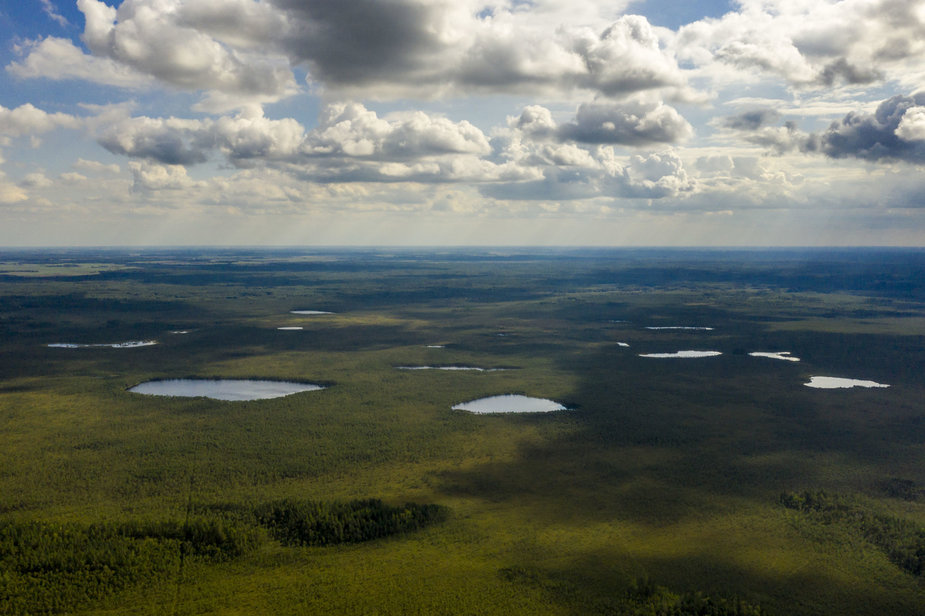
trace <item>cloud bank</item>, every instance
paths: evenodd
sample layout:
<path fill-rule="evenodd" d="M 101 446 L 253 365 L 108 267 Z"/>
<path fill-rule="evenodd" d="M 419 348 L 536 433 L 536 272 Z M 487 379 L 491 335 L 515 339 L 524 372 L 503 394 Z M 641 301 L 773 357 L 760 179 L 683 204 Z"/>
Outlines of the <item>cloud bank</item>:
<path fill-rule="evenodd" d="M 252 212 L 438 212 L 449 217 L 510 215 L 647 220 L 707 216 L 741 219 L 759 212 L 837 212 L 820 222 L 846 216 L 925 231 L 925 220 L 908 222 L 925 192 L 925 0 L 733 0 L 724 12 L 671 29 L 652 24 L 641 1 L 561 0 L 75 0 L 84 25 L 68 23 L 52 2 L 39 2 L 42 27 L 12 38 L 0 110 L 0 199 L 6 212 L 33 212 L 37 219 L 61 202 L 76 210 L 100 203 L 122 204 L 126 210 L 177 214 L 192 203 L 218 211 L 222 205 Z"/>
<path fill-rule="evenodd" d="M 724 127 L 743 132 L 746 140 L 769 148 L 780 154 L 796 151 L 810 154 L 817 153 L 833 158 L 854 158 L 875 162 L 900 161 L 915 164 L 925 163 L 925 93 L 919 93 L 912 96 L 898 95 L 881 102 L 874 113 L 852 112 L 834 122 L 824 131 L 809 133 L 799 130 L 795 122 L 789 122 L 781 127 L 765 126 L 778 115 L 774 112 L 760 111 L 727 118 L 721 123 Z"/>

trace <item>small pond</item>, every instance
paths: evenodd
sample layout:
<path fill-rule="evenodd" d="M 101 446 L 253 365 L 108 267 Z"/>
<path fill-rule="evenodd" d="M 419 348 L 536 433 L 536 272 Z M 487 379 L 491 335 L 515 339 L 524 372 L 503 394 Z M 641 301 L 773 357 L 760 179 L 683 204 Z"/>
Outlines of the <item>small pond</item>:
<path fill-rule="evenodd" d="M 156 345 L 158 343 L 153 340 L 145 340 L 143 341 L 129 341 L 114 343 L 94 343 L 90 344 L 78 343 L 53 343 L 46 345 L 50 348 L 136 348 Z"/>
<path fill-rule="evenodd" d="M 650 330 L 668 330 L 707 331 L 711 331 L 715 328 L 712 327 L 696 326 L 646 326 L 645 329 Z"/>
<path fill-rule="evenodd" d="M 168 379 L 144 382 L 129 389 L 128 391 L 148 395 L 180 397 L 205 397 L 228 401 L 240 401 L 276 398 L 302 392 L 319 390 L 324 388 L 316 384 L 283 381 L 240 379 Z"/>
<path fill-rule="evenodd" d="M 810 376 L 810 382 L 804 384 L 805 386 L 822 389 L 850 388 L 854 387 L 877 388 L 885 388 L 890 385 L 878 383 L 870 380 L 862 380 L 847 378 L 820 376 Z"/>
<path fill-rule="evenodd" d="M 409 370 L 413 371 L 420 370 L 434 370 L 457 371 L 493 372 L 507 370 L 504 368 L 485 368 L 473 366 L 447 365 L 443 366 L 396 366 L 396 369 L 401 370 Z"/>
<path fill-rule="evenodd" d="M 751 352 L 747 355 L 754 357 L 762 357 L 793 362 L 799 362 L 800 358 L 791 355 L 791 352 L 787 351 L 782 351 L 780 352 Z"/>
<path fill-rule="evenodd" d="M 695 358 L 710 357 L 722 355 L 722 353 L 718 351 L 681 350 L 676 352 L 668 353 L 660 353 L 640 354 L 639 357 L 654 358 Z"/>
<path fill-rule="evenodd" d="M 460 404 L 454 405 L 452 410 L 463 410 L 478 414 L 505 413 L 536 413 L 566 410 L 566 407 L 552 400 L 511 394 L 505 394 L 483 398 Z"/>

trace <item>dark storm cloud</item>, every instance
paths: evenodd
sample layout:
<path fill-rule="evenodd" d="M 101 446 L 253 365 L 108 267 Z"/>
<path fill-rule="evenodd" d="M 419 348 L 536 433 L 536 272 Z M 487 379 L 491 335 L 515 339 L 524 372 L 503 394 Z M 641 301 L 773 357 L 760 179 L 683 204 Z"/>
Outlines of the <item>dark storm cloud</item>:
<path fill-rule="evenodd" d="M 863 113 L 850 113 L 841 120 L 831 124 L 829 128 L 818 136 L 818 150 L 829 156 L 835 158 L 851 157 L 874 161 L 881 160 L 898 160 L 920 163 L 925 162 L 925 141 L 917 139 L 904 139 L 901 135 L 907 134 L 900 127 L 909 109 L 925 106 L 925 92 L 912 96 L 897 95 L 882 102 L 873 114 Z"/>
<path fill-rule="evenodd" d="M 157 84 L 204 93 L 197 110 L 218 113 L 278 101 L 301 91 L 292 68 L 307 69 L 309 82 L 336 98 L 360 94 L 379 99 L 410 97 L 436 98 L 453 95 L 512 93 L 554 95 L 581 89 L 618 98 L 636 92 L 664 89 L 678 97 L 691 96 L 686 75 L 667 46 L 667 36 L 640 15 L 619 15 L 619 4 L 609 7 L 595 0 L 554 1 L 542 6 L 498 3 L 488 14 L 482 1 L 459 0 L 125 0 L 117 7 L 101 0 L 75 0 L 86 21 L 81 38 L 89 54 L 67 39 L 32 40 L 23 60 L 10 64 L 10 70 L 23 77 L 74 78 L 124 87 L 151 87 Z"/>
<path fill-rule="evenodd" d="M 802 132 L 792 120 L 779 127 L 763 126 L 751 126 L 739 116 L 727 119 L 723 125 L 749 132 L 743 136 L 746 141 L 765 147 L 779 154 L 797 151 L 805 153 L 819 153 L 835 159 L 853 158 L 871 161 L 902 161 L 917 164 L 925 163 L 925 91 L 911 96 L 898 95 L 881 102 L 874 113 L 853 112 L 834 122 L 824 131 L 812 133 Z"/>
<path fill-rule="evenodd" d="M 276 43 L 293 62 L 308 65 L 312 80 L 329 88 L 350 90 L 375 87 L 374 97 L 390 97 L 409 92 L 433 96 L 475 88 L 483 92 L 552 92 L 584 88 L 613 96 L 666 87 L 682 87 L 686 80 L 673 57 L 662 48 L 657 33 L 643 16 L 624 15 L 602 30 L 566 24 L 551 29 L 526 11 L 507 10 L 482 21 L 473 12 L 471 3 L 443 1 L 426 3 L 409 0 L 368 0 L 303 2 L 296 0 L 274 0 L 274 6 L 287 14 L 287 31 Z"/>
<path fill-rule="evenodd" d="M 877 69 L 871 68 L 861 68 L 850 63 L 844 58 L 840 58 L 824 66 L 820 72 L 818 78 L 819 83 L 830 86 L 838 82 L 842 82 L 853 85 L 862 84 L 868 84 L 883 79 L 883 73 Z"/>
<path fill-rule="evenodd" d="M 441 47 L 434 33 L 433 22 L 439 16 L 435 7 L 416 3 L 396 1 L 384 2 L 377 0 L 318 0 L 307 2 L 300 0 L 275 0 L 274 5 L 286 10 L 294 19 L 289 22 L 293 30 L 284 42 L 290 52 L 310 64 L 314 79 L 335 83 L 363 83 L 379 81 L 386 75 L 412 74 L 422 67 L 430 54 L 438 51 Z"/>
<path fill-rule="evenodd" d="M 770 109 L 761 109 L 748 111 L 732 116 L 724 118 L 721 123 L 723 127 L 735 130 L 748 131 L 753 131 L 776 122 L 780 115 L 775 111 Z"/>

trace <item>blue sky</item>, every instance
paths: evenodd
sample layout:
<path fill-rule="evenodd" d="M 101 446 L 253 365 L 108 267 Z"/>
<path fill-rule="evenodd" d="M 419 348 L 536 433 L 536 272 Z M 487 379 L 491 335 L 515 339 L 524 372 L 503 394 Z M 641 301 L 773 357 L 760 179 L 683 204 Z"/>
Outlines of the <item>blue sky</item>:
<path fill-rule="evenodd" d="M 562 0 L 21 0 L 0 5 L 0 245 L 151 245 L 156 244 L 381 245 L 925 245 L 925 0 L 738 0 L 705 2 Z"/>

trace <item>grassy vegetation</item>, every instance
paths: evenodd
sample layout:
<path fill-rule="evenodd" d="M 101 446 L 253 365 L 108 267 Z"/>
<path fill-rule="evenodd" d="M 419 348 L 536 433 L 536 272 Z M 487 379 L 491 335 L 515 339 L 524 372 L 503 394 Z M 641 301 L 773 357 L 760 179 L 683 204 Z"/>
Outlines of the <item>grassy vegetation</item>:
<path fill-rule="evenodd" d="M 14 261 L 0 262 L 0 276 L 33 277 L 43 278 L 52 277 L 67 277 L 95 275 L 101 272 L 123 269 L 122 265 L 111 263 L 83 263 L 64 260 L 47 263 L 37 262 L 33 259 L 28 263 Z"/>
<path fill-rule="evenodd" d="M 290 500 L 272 502 L 249 508 L 236 504 L 197 507 L 197 515 L 184 520 L 111 522 L 91 524 L 3 521 L 0 525 L 0 605 L 4 614 L 49 614 L 68 613 L 133 586 L 156 583 L 175 573 L 182 576 L 185 567 L 194 562 L 219 563 L 241 557 L 266 542 L 266 533 L 261 532 L 261 527 L 282 544 L 290 546 L 326 546 L 367 541 L 413 531 L 446 518 L 446 510 L 440 506 L 408 504 L 403 507 L 389 507 L 377 499 L 345 502 L 309 502 Z"/>
<path fill-rule="evenodd" d="M 856 500 L 845 496 L 828 494 L 824 491 L 816 492 L 805 491 L 801 493 L 787 493 L 781 495 L 781 504 L 788 508 L 803 512 L 823 524 L 843 524 L 852 527 L 866 539 L 886 553 L 891 562 L 913 575 L 922 576 L 925 572 L 925 528 L 916 525 L 909 520 L 875 513 Z"/>
<path fill-rule="evenodd" d="M 925 256 L 920 252 L 503 252 L 367 252 L 151 251 L 131 255 L 110 251 L 0 254 L 22 271 L 64 263 L 97 264 L 82 276 L 0 277 L 0 613 L 149 614 L 768 614 L 772 615 L 925 614 L 925 582 L 912 566 L 925 522 L 925 327 Z M 143 396 L 126 390 L 143 380 L 186 377 L 268 378 L 329 384 L 329 388 L 270 400 L 241 402 Z M 507 392 L 554 399 L 574 410 L 549 414 L 481 416 L 450 410 L 455 403 Z M 860 378 L 891 384 L 888 389 L 815 390 L 802 386 L 812 374 Z M 719 350 L 723 356 L 693 360 L 654 360 L 637 355 L 684 349 Z M 107 343 L 156 338 L 156 347 L 49 349 L 49 343 Z M 406 371 L 408 365 L 461 365 L 509 368 L 498 372 Z M 799 363 L 747 356 L 750 351 L 791 351 Z M 822 507 L 781 507 L 782 492 L 805 504 L 807 494 Z M 713 330 L 649 330 L 647 326 L 710 326 Z M 295 308 L 332 311 L 322 316 L 289 314 Z M 316 540 L 323 535 L 369 539 L 361 542 Z"/>

